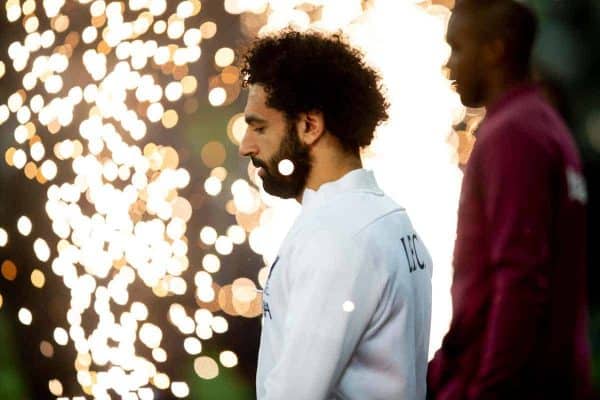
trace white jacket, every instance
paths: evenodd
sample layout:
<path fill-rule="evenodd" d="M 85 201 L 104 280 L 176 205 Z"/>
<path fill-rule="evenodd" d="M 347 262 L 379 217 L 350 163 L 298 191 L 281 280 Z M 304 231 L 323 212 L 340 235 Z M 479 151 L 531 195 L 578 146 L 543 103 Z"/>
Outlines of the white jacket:
<path fill-rule="evenodd" d="M 263 322 L 257 374 L 257 395 L 259 400 L 315 400 L 336 399 L 377 400 L 424 399 L 426 394 L 426 374 L 431 312 L 431 285 L 432 263 L 429 253 L 414 230 L 405 211 L 381 191 L 370 171 L 358 168 L 337 181 L 325 184 L 317 191 L 305 190 L 302 212 L 286 237 L 272 266 L 263 295 Z"/>

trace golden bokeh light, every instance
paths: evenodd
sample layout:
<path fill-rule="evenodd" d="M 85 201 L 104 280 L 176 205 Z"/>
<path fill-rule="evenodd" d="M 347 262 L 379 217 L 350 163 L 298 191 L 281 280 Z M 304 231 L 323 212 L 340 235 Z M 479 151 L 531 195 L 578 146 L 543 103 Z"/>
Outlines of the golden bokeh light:
<path fill-rule="evenodd" d="M 212 168 L 222 165 L 225 161 L 227 155 L 226 150 L 222 143 L 217 141 L 210 141 L 203 146 L 201 152 L 201 158 L 203 162 L 207 167 Z"/>
<path fill-rule="evenodd" d="M 8 234 L 5 229 L 1 228 L 0 229 L 0 247 L 4 247 L 7 245 L 8 241 Z"/>
<path fill-rule="evenodd" d="M 210 104 L 213 106 L 217 107 L 223 105 L 227 99 L 227 93 L 225 89 L 221 87 L 215 87 L 209 91 L 208 99 Z"/>
<path fill-rule="evenodd" d="M 178 398 L 184 398 L 189 396 L 190 392 L 189 386 L 184 382 L 172 382 L 171 385 L 171 390 L 174 396 Z"/>
<path fill-rule="evenodd" d="M 45 276 L 42 271 L 38 270 L 39 269 L 34 269 L 31 274 L 30 278 L 33 286 L 37 288 L 43 288 L 45 284 L 46 280 Z"/>
<path fill-rule="evenodd" d="M 232 64 L 235 59 L 235 53 L 231 48 L 225 47 L 219 49 L 215 54 L 215 64 L 219 67 L 223 68 L 228 66 Z"/>
<path fill-rule="evenodd" d="M 9 260 L 4 260 L 1 265 L 0 270 L 1 273 L 4 278 L 5 279 L 9 281 L 13 281 L 16 279 L 18 271 L 16 264 L 13 261 Z"/>
<path fill-rule="evenodd" d="M 200 340 L 194 337 L 189 337 L 184 340 L 184 348 L 187 353 L 191 355 L 195 355 L 200 354 L 202 350 L 202 346 Z"/>
<path fill-rule="evenodd" d="M 219 369 L 218 365 L 215 360 L 207 356 L 202 356 L 194 359 L 194 369 L 197 375 L 201 378 L 206 380 L 210 380 L 216 378 L 219 373 Z"/>
<path fill-rule="evenodd" d="M 24 325 L 31 325 L 33 318 L 32 314 L 30 310 L 24 307 L 23 307 L 19 309 L 18 314 L 18 318 L 20 322 Z"/>
<path fill-rule="evenodd" d="M 58 380 L 57 379 L 53 379 L 48 382 L 49 391 L 55 396 L 61 396 L 63 393 L 63 387 L 62 383 Z"/>
<path fill-rule="evenodd" d="M 58 327 L 54 329 L 53 335 L 55 342 L 61 346 L 66 346 L 68 342 L 69 338 L 67 331 L 64 328 Z"/>
<path fill-rule="evenodd" d="M 48 358 L 52 358 L 54 354 L 54 348 L 50 342 L 44 340 L 40 342 L 40 351 L 44 357 Z"/>
<path fill-rule="evenodd" d="M 17 224 L 17 228 L 20 234 L 24 236 L 28 236 L 31 233 L 32 229 L 32 223 L 30 219 L 26 216 L 22 216 L 18 219 Z"/>
<path fill-rule="evenodd" d="M 220 353 L 219 358 L 220 364 L 227 368 L 231 368 L 235 367 L 238 363 L 238 358 L 236 354 L 233 352 L 228 350 Z"/>

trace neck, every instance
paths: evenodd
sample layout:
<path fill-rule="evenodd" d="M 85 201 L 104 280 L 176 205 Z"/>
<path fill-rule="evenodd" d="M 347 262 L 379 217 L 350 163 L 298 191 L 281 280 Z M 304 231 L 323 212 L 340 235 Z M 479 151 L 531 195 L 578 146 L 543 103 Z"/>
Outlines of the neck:
<path fill-rule="evenodd" d="M 500 74 L 490 79 L 490 80 L 487 92 L 486 100 L 484 105 L 486 108 L 491 106 L 497 102 L 505 93 L 514 88 L 530 82 L 531 81 L 528 76 L 521 78 L 517 78 L 502 74 Z"/>
<path fill-rule="evenodd" d="M 312 167 L 307 180 L 306 188 L 316 191 L 324 184 L 338 180 L 351 171 L 362 168 L 362 162 L 359 154 L 353 154 L 343 151 L 337 146 L 319 146 L 314 149 L 312 156 Z M 297 199 L 302 204 L 302 192 Z"/>

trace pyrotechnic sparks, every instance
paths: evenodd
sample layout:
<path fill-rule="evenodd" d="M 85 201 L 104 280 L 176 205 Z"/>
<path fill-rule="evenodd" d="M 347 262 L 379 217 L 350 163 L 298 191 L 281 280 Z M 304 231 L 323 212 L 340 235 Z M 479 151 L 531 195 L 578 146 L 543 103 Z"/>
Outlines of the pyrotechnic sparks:
<path fill-rule="evenodd" d="M 287 231 L 299 211 L 297 204 L 272 197 L 263 192 L 254 166 L 248 165 L 248 179 L 239 179 L 224 168 L 228 149 L 218 141 L 206 142 L 199 156 L 211 171 L 202 184 L 207 194 L 223 201 L 225 210 L 236 219 L 224 232 L 206 225 L 188 242 L 186 235 L 192 214 L 192 203 L 178 193 L 190 184 L 190 174 L 180 166 L 180 155 L 174 148 L 149 142 L 150 134 L 175 128 L 182 117 L 176 104 L 182 102 L 185 113 L 194 113 L 199 103 L 193 96 L 200 86 L 190 67 L 204 56 L 200 45 L 217 34 L 217 23 L 194 19 L 201 12 L 201 1 L 130 0 L 126 2 L 81 0 L 67 4 L 60 0 L 45 0 L 39 10 L 37 2 L 9 0 L 5 5 L 8 20 L 22 25 L 25 33 L 8 46 L 9 60 L 0 61 L 0 79 L 12 69 L 21 86 L 0 105 L 0 125 L 12 118 L 17 125 L 11 133 L 15 143 L 3 155 L 7 165 L 23 171 L 27 179 L 48 185 L 45 207 L 55 238 L 33 238 L 33 250 L 39 261 L 48 263 L 70 292 L 70 308 L 66 311 L 68 326 L 58 327 L 40 345 L 41 354 L 51 358 L 57 346 L 73 345 L 77 352 L 75 376 L 85 394 L 104 400 L 115 392 L 122 398 L 153 399 L 153 389 L 168 390 L 176 397 L 189 396 L 189 386 L 160 370 L 170 355 L 164 342 L 167 326 L 150 322 L 150 310 L 130 289 L 140 283 L 157 297 L 171 299 L 192 292 L 201 307 L 193 311 L 172 300 L 167 319 L 181 335 L 183 350 L 194 357 L 202 353 L 202 341 L 229 330 L 227 319 L 215 314 L 219 309 L 232 316 L 256 317 L 261 311 L 261 299 L 254 281 L 263 287 L 269 270 L 264 266 L 253 280 L 244 277 L 221 287 L 210 276 L 223 268 L 221 259 L 247 243 L 270 266 Z M 291 25 L 298 29 L 343 30 L 382 73 L 392 106 L 390 122 L 379 130 L 376 141 L 364 154 L 365 164 L 374 170 L 383 188 L 409 209 L 435 260 L 432 350 L 437 347 L 450 319 L 450 260 L 460 176 L 455 157 L 466 160 L 474 118 L 468 121 L 466 131 L 454 132 L 451 127 L 465 118 L 465 111 L 440 69 L 450 52 L 443 38 L 450 10 L 430 2 L 401 1 L 319 0 L 224 0 L 226 12 L 241 15 L 242 28 L 249 36 L 271 32 Z M 212 60 L 219 73 L 210 79 L 205 97 L 213 107 L 229 105 L 240 92 L 240 72 L 233 49 L 221 46 Z M 206 250 L 191 288 L 182 276 L 191 266 L 186 254 L 196 239 Z M 210 380 L 219 374 L 218 362 L 204 355 L 195 359 L 194 368 L 199 377 Z M 234 145 L 239 144 L 247 127 L 242 114 L 233 115 L 228 124 L 227 136 Z M 224 351 L 218 356 L 222 367 L 231 368 L 239 362 L 234 352 Z M 35 226 L 26 215 L 17 222 L 17 232 L 29 237 Z M 4 279 L 14 280 L 18 272 L 15 263 L 7 259 L 1 266 Z M 37 268 L 29 277 L 34 288 L 43 288 L 47 277 Z M 294 164 L 288 160 L 277 166 L 282 175 L 293 174 Z M 50 379 L 49 390 L 57 396 L 63 395 L 60 381 Z M 35 324 L 35 317 L 24 307 L 18 320 Z M 0 248 L 9 244 L 8 232 L 0 227 Z M 98 323 L 90 329 L 81 321 L 91 313 Z M 349 300 L 341 308 L 348 313 L 361 305 Z M 136 344 L 142 344 L 146 351 L 136 352 Z M 84 12 L 86 24 L 77 24 Z"/>
<path fill-rule="evenodd" d="M 13 132 L 15 144 L 5 152 L 5 162 L 39 183 L 53 182 L 47 189 L 46 211 L 56 239 L 36 238 L 32 249 L 41 262 L 50 262 L 52 270 L 70 291 L 70 307 L 66 312 L 69 327 L 57 327 L 53 333 L 54 342 L 61 347 L 72 343 L 76 350 L 76 378 L 85 394 L 104 400 L 116 392 L 121 398 L 154 398 L 151 388 L 170 390 L 175 397 L 189 396 L 188 384 L 173 380 L 159 368 L 170 357 L 162 344 L 165 327 L 148 322 L 148 306 L 136 300 L 130 288 L 138 280 L 158 297 L 184 295 L 189 290 L 182 276 L 189 266 L 186 230 L 193 211 L 190 202 L 178 193 L 190 184 L 190 174 L 179 166 L 179 155 L 174 148 L 153 143 L 140 144 L 152 130 L 171 129 L 178 124 L 180 116 L 172 104 L 185 100 L 185 110 L 198 108 L 184 98 L 195 94 L 199 84 L 188 68 L 202 57 L 201 42 L 215 36 L 218 26 L 210 21 L 199 24 L 196 18 L 202 8 L 199 0 L 180 1 L 173 7 L 164 0 L 131 0 L 126 3 L 84 0 L 68 5 L 63 1 L 44 0 L 42 15 L 35 2 L 8 0 L 5 7 L 9 22 L 21 22 L 26 33 L 8 46 L 9 63 L 0 62 L 0 78 L 10 65 L 22 84 L 0 107 L 0 125 L 13 116 L 18 124 Z M 168 320 L 186 337 L 185 348 L 189 354 L 201 353 L 201 341 L 228 330 L 227 320 L 220 316 L 190 317 L 183 306 L 172 302 Z M 233 100 L 231 87 L 238 85 L 233 50 L 223 47 L 214 56 L 218 68 L 229 68 L 220 83 L 210 89 L 207 98 L 214 107 Z M 226 255 L 245 240 L 245 232 L 232 228 L 227 235 L 208 234 L 217 254 Z M 205 271 L 195 279 L 198 300 L 213 303 L 219 289 Z M 207 166 L 218 167 L 225 161 L 224 145 L 213 141 L 204 153 Z M 208 193 L 218 194 L 228 171 L 216 169 L 205 185 Z M 30 219 L 25 215 L 18 220 L 18 232 L 29 237 L 33 227 Z M 17 268 L 9 259 L 2 264 L 2 275 L 9 280 L 16 278 Z M 47 277 L 37 268 L 30 275 L 32 286 L 42 288 Z M 214 254 L 204 262 L 206 271 L 217 272 L 221 261 Z M 60 380 L 49 380 L 49 391 L 58 397 L 64 393 Z M 34 320 L 30 310 L 21 307 L 18 319 L 27 326 Z M 44 340 L 39 349 L 47 357 L 53 356 L 54 347 Z M 92 313 L 99 322 L 90 329 L 81 322 Z M 0 229 L 0 246 L 8 244 L 8 234 Z M 150 351 L 138 354 L 134 344 L 143 343 Z M 77 25 L 83 13 L 87 14 L 88 25 Z M 217 375 L 212 371 L 201 376 L 211 378 Z M 78 133 L 63 138 L 61 132 Z M 72 180 L 62 178 L 73 174 Z"/>

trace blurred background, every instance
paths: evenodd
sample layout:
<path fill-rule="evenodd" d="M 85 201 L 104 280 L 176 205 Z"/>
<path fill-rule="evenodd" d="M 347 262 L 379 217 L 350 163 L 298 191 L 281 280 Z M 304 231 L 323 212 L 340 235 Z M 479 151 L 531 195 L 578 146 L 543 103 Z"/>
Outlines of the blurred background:
<path fill-rule="evenodd" d="M 481 111 L 463 108 L 442 69 L 450 51 L 443 39 L 453 0 L 209 0 L 130 0 L 126 1 L 80 0 L 7 0 L 0 9 L 0 185 L 0 399 L 173 399 L 252 399 L 260 328 L 260 289 L 279 244 L 298 211 L 297 203 L 270 198 L 258 188 L 253 168 L 237 155 L 237 145 L 246 128 L 242 116 L 246 93 L 240 84 L 239 53 L 254 36 L 291 25 L 299 29 L 342 30 L 382 73 L 392 106 L 390 123 L 381 128 L 374 143 L 363 154 L 366 166 L 373 169 L 383 188 L 408 209 L 435 259 L 434 304 L 431 352 L 438 347 L 450 318 L 450 267 L 462 163 L 466 161 Z M 537 78 L 571 127 L 584 161 L 589 195 L 589 287 L 594 383 L 600 387 L 600 295 L 598 289 L 600 182 L 600 74 L 600 3 L 593 0 L 528 0 L 540 18 L 541 27 L 535 52 Z"/>

